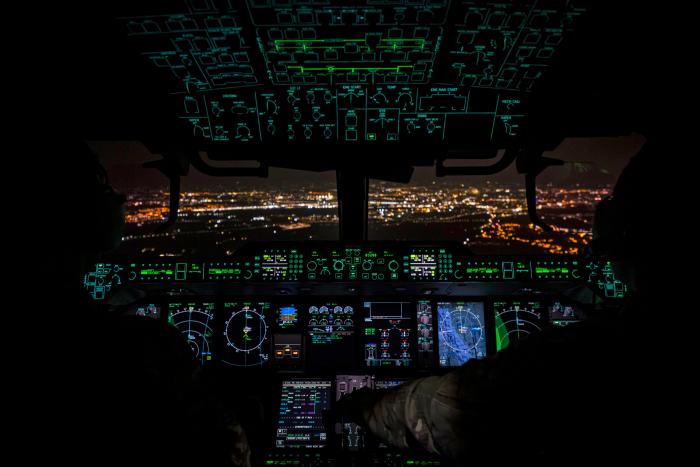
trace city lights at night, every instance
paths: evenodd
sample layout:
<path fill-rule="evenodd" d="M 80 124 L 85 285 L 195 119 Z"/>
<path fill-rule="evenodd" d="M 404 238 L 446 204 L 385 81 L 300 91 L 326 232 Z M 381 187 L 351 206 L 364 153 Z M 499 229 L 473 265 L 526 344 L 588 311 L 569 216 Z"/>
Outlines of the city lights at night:
<path fill-rule="evenodd" d="M 375 181 L 370 189 L 369 208 L 370 238 L 382 239 L 421 240 L 431 231 L 443 240 L 458 241 L 477 252 L 488 253 L 495 249 L 535 253 L 576 254 L 589 242 L 593 206 L 611 190 L 609 186 L 573 186 L 565 187 L 545 185 L 538 188 L 538 208 L 543 219 L 554 228 L 550 233 L 532 225 L 527 215 L 523 186 L 487 182 L 475 187 L 462 184 L 421 184 L 401 185 Z M 187 191 L 182 194 L 178 223 L 168 233 L 154 234 L 155 227 L 168 217 L 168 192 L 156 189 L 140 189 L 130 192 L 127 207 L 127 231 L 121 251 L 134 254 L 149 253 L 167 256 L 177 256 L 191 253 L 210 254 L 232 254 L 243 242 L 255 240 L 331 240 L 337 238 L 338 220 L 336 191 L 330 186 L 296 187 L 271 189 L 226 188 Z"/>

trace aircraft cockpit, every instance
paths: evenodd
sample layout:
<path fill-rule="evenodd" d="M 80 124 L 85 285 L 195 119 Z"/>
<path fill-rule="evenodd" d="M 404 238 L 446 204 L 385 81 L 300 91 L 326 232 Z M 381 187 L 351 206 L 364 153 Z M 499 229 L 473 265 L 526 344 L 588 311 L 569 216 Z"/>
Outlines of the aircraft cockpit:
<path fill-rule="evenodd" d="M 623 303 L 628 292 L 610 262 L 587 254 L 594 205 L 609 193 L 618 172 L 644 142 L 644 136 L 633 132 L 634 109 L 610 98 L 626 84 L 611 85 L 590 70 L 608 66 L 608 74 L 623 73 L 613 51 L 601 50 L 624 8 L 573 0 L 362 0 L 173 0 L 166 2 L 109 2 L 88 19 L 69 18 L 70 60 L 81 83 L 71 81 L 70 103 L 84 116 L 74 123 L 106 168 L 115 187 L 127 195 L 126 229 L 121 246 L 92 263 L 81 284 L 92 300 L 128 315 L 163 321 L 179 331 L 220 397 L 257 423 L 249 428 L 254 465 L 368 465 L 377 466 L 452 465 L 434 453 L 394 450 L 348 420 L 330 423 L 323 417 L 341 397 L 361 388 L 388 388 L 422 376 L 444 374 L 472 360 L 485 359 L 535 334 L 570 325 Z"/>

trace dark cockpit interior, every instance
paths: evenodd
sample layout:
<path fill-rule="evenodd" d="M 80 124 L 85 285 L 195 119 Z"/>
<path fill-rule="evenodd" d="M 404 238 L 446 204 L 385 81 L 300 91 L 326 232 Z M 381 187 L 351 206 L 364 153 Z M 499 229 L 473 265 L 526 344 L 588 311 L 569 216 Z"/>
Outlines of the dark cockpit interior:
<path fill-rule="evenodd" d="M 92 301 L 114 313 L 158 320 L 180 331 L 214 395 L 235 413 L 248 434 L 252 465 L 416 466 L 453 465 L 444 455 L 419 449 L 399 450 L 379 440 L 351 420 L 327 420 L 339 398 L 361 388 L 383 389 L 429 375 L 444 375 L 470 361 L 488 358 L 536 334 L 567 326 L 623 305 L 630 292 L 609 260 L 588 254 L 594 205 L 610 193 L 620 168 L 657 130 L 648 108 L 661 101 L 650 87 L 663 74 L 646 61 L 658 38 L 643 26 L 655 13 L 631 3 L 566 0 L 188 0 L 99 2 L 78 12 L 60 11 L 47 29 L 55 37 L 53 59 L 64 71 L 56 80 L 64 90 L 51 105 L 62 130 L 89 144 L 105 166 L 112 184 L 126 194 L 126 232 L 118 249 L 103 253 L 84 275 L 82 285 Z"/>

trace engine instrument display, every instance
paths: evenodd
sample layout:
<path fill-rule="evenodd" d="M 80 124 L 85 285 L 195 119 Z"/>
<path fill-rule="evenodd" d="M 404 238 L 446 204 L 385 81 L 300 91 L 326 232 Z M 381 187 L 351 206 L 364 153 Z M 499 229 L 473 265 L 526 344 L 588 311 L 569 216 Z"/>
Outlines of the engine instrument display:
<path fill-rule="evenodd" d="M 365 362 L 368 367 L 408 367 L 412 362 L 411 354 L 412 350 L 412 319 L 411 304 L 407 302 L 364 302 L 364 346 Z"/>

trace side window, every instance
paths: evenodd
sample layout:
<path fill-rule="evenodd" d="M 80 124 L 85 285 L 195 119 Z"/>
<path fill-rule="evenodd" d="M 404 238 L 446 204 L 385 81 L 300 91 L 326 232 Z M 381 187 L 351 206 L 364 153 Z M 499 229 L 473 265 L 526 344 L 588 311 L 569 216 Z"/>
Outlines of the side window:
<path fill-rule="evenodd" d="M 334 173 L 313 173 L 271 168 L 269 178 L 223 178 L 206 176 L 193 169 L 182 181 L 179 217 L 177 223 L 165 233 L 155 233 L 158 226 L 167 219 L 169 210 L 169 181 L 156 170 L 142 168 L 143 162 L 161 157 L 150 154 L 144 146 L 137 142 L 89 142 L 107 170 L 110 182 L 114 188 L 127 196 L 125 236 L 118 250 L 112 255 L 139 256 L 230 255 L 243 244 L 253 240 L 262 241 L 338 240 L 337 196 Z"/>
<path fill-rule="evenodd" d="M 593 212 L 598 201 L 610 192 L 619 174 L 632 156 L 638 152 L 644 142 L 643 136 L 633 135 L 617 138 L 569 138 L 547 156 L 565 160 L 565 165 L 548 169 L 538 177 L 538 211 L 542 219 L 554 228 L 554 232 L 547 232 L 531 224 L 527 211 L 524 177 L 516 172 L 514 164 L 503 172 L 491 177 L 453 177 L 435 178 L 433 169 L 416 169 L 410 184 L 399 184 L 372 180 L 370 187 L 369 210 L 369 235 L 371 240 L 448 240 L 461 242 L 480 254 L 503 253 L 546 253 L 577 254 L 590 242 Z"/>

